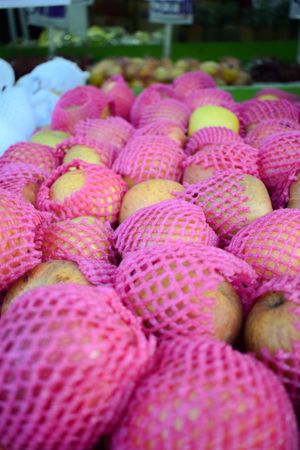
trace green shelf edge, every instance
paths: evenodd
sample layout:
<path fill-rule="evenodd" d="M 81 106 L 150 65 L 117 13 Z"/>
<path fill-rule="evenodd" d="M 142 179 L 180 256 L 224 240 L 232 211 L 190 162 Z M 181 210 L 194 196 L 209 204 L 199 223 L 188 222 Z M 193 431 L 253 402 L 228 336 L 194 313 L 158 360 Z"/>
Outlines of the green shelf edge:
<path fill-rule="evenodd" d="M 289 40 L 287 41 L 275 41 L 213 42 L 185 43 L 175 43 L 173 46 L 172 58 L 175 60 L 185 57 L 190 57 L 202 60 L 214 60 L 226 56 L 233 56 L 239 58 L 244 62 L 250 59 L 269 56 L 291 61 L 295 60 L 297 51 L 297 42 Z M 161 57 L 162 53 L 162 45 L 138 45 L 134 46 L 130 45 L 104 46 L 89 45 L 91 46 L 66 47 L 57 48 L 56 54 L 61 55 L 69 55 L 76 56 L 91 55 L 96 59 L 100 59 L 111 56 L 121 56 L 144 57 L 148 56 L 157 57 Z M 47 55 L 47 48 L 34 46 L 13 46 L 0 46 L 0 57 L 5 58 L 12 58 L 15 56 L 28 56 L 32 55 L 43 56 Z"/>

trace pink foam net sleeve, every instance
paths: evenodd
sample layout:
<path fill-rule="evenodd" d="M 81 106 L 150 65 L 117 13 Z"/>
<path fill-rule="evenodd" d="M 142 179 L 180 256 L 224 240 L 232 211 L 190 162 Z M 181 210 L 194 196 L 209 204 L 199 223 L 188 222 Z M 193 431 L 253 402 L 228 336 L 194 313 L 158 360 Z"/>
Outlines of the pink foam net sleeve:
<path fill-rule="evenodd" d="M 271 136 L 264 141 L 259 154 L 259 162 L 260 174 L 262 179 L 270 191 L 272 193 L 278 184 L 282 183 L 286 178 L 295 165 L 297 165 L 300 161 L 300 131 L 289 131 L 291 132 L 277 133 Z"/>
<path fill-rule="evenodd" d="M 115 282 L 115 288 L 126 307 L 142 319 L 145 332 L 154 333 L 162 337 L 175 337 L 179 335 L 203 335 L 218 339 L 218 332 L 215 320 L 215 310 L 217 303 L 217 290 L 219 285 L 225 281 L 230 282 L 239 293 L 244 307 L 248 308 L 247 300 L 244 294 L 247 286 L 249 293 L 255 286 L 255 279 L 256 275 L 249 265 L 220 249 L 214 247 L 182 242 L 173 245 L 167 244 L 141 249 L 127 254 L 116 271 Z"/>
<path fill-rule="evenodd" d="M 71 259 L 75 256 L 103 260 L 114 264 L 116 261 L 116 255 L 113 238 L 113 231 L 109 223 L 104 223 L 96 218 L 92 219 L 88 217 L 81 217 L 75 222 L 70 219 L 51 223 L 43 226 L 40 231 L 42 233 L 41 240 L 41 247 L 44 260 L 59 259 Z"/>
<path fill-rule="evenodd" d="M 77 135 L 63 141 L 56 146 L 55 150 L 61 161 L 71 148 L 76 145 L 85 146 L 94 149 L 99 156 L 101 162 L 105 165 L 109 167 L 111 166 L 115 156 L 116 151 L 114 147 L 110 143 L 106 142 L 101 142 L 91 138 L 89 138 L 83 135 Z"/>
<path fill-rule="evenodd" d="M 184 170 L 185 169 L 190 166 L 198 166 L 204 169 L 212 168 L 215 172 L 230 169 L 238 170 L 238 171 L 259 177 L 258 162 L 258 151 L 252 147 L 242 143 L 236 143 L 232 143 L 208 145 L 202 150 L 193 155 L 186 158 L 183 163 Z"/>
<path fill-rule="evenodd" d="M 298 176 L 300 172 L 300 159 L 299 162 L 292 167 L 287 175 L 278 182 L 271 195 L 272 202 L 274 209 L 283 208 L 287 206 L 290 196 L 290 190 L 292 183 L 298 180 Z"/>
<path fill-rule="evenodd" d="M 176 138 L 176 134 L 182 134 L 177 138 L 182 141 L 183 146 L 185 142 L 185 135 L 186 129 L 180 125 L 170 120 L 157 120 L 149 124 L 137 129 L 134 133 L 133 138 L 141 136 L 151 135 L 154 136 L 163 136 L 168 137 L 172 139 Z"/>
<path fill-rule="evenodd" d="M 192 71 L 194 72 L 189 72 L 182 75 L 176 78 L 173 83 L 175 94 L 180 98 L 184 98 L 193 92 L 200 89 L 209 88 L 215 88 L 216 84 L 213 78 L 209 75 L 204 72 L 200 71 Z"/>
<path fill-rule="evenodd" d="M 121 204 L 122 198 L 127 189 L 126 184 L 119 175 L 104 166 L 100 166 L 86 163 L 82 161 L 76 160 L 72 162 L 58 167 L 42 185 L 38 193 L 37 200 L 37 207 L 42 211 L 47 211 L 52 213 L 56 218 L 61 220 L 83 216 L 94 216 L 108 221 L 114 223 L 117 219 Z M 51 187 L 56 180 L 61 176 L 74 169 L 81 170 L 85 177 L 85 183 L 83 187 L 73 193 L 62 201 L 53 200 L 51 197 Z"/>
<path fill-rule="evenodd" d="M 167 137 L 161 136 L 139 136 L 131 139 L 126 146 L 119 154 L 114 162 L 113 167 L 114 171 L 133 180 L 135 184 L 146 180 L 159 178 L 180 181 L 182 174 L 182 162 L 184 154 L 179 145 Z"/>
<path fill-rule="evenodd" d="M 200 89 L 190 92 L 184 99 L 185 102 L 193 112 L 196 108 L 208 105 L 213 105 L 222 106 L 227 104 L 233 102 L 233 98 L 230 92 L 227 92 L 220 89 L 214 88 L 208 88 L 204 89 Z"/>
<path fill-rule="evenodd" d="M 294 122 L 298 122 L 299 114 L 296 107 L 289 101 L 285 99 L 275 100 L 265 100 L 263 101 L 254 99 L 247 102 L 245 104 L 241 111 L 241 116 L 242 122 L 245 128 L 252 124 L 257 124 L 263 120 L 270 119 L 286 119 L 290 120 Z"/>
<path fill-rule="evenodd" d="M 243 140 L 240 135 L 239 135 L 232 130 L 225 127 L 207 127 L 201 129 L 194 133 L 188 141 L 186 146 L 185 151 L 188 155 L 192 155 L 201 150 L 206 147 L 204 146 L 215 144 L 239 143 L 243 143 Z"/>
<path fill-rule="evenodd" d="M 142 91 L 136 98 L 131 108 L 130 117 L 131 122 L 133 126 L 137 126 L 141 115 L 146 107 L 150 105 L 158 102 L 165 98 L 174 98 L 173 88 L 170 86 L 157 83 L 158 84 L 153 84 Z"/>
<path fill-rule="evenodd" d="M 184 103 L 180 101 L 175 99 L 171 99 L 167 98 L 162 100 L 157 103 L 152 104 L 144 108 L 140 116 L 137 126 L 142 127 L 156 121 L 161 120 L 169 120 L 174 122 L 183 127 L 187 126 L 190 113 L 190 108 Z"/>
<path fill-rule="evenodd" d="M 258 91 L 255 96 L 256 98 L 261 96 L 268 95 L 272 95 L 276 96 L 281 99 L 285 99 L 291 101 L 291 102 L 296 101 L 299 99 L 298 95 L 276 88 L 268 87 L 270 88 L 264 88 Z"/>
<path fill-rule="evenodd" d="M 128 85 L 124 79 L 122 75 L 115 75 L 109 79 L 101 86 L 101 90 L 106 93 L 112 102 L 114 106 L 114 111 L 116 116 L 120 116 L 128 120 L 129 120 L 130 116 L 130 111 L 133 103 L 135 99 L 135 95 Z"/>
<path fill-rule="evenodd" d="M 267 449 L 297 450 L 298 443 L 297 421 L 291 404 L 284 388 L 276 376 L 261 363 L 250 356 L 241 353 L 223 343 L 201 338 L 193 339 L 176 338 L 161 342 L 157 353 L 155 370 L 139 384 L 131 402 L 127 413 L 120 426 L 115 432 L 112 439 L 111 450 L 138 450 L 142 448 L 166 450 L 183 449 L 187 450 L 204 449 L 215 449 L 222 450 L 242 448 L 243 445 L 250 449 Z"/>
<path fill-rule="evenodd" d="M 23 450 L 30 447 L 31 450 L 52 450 L 56 449 L 69 450 L 91 449 L 98 442 L 100 436 L 108 431 L 123 412 L 138 379 L 147 367 L 155 347 L 154 339 L 147 340 L 142 332 L 138 321 L 122 305 L 114 290 L 106 287 L 95 287 L 72 284 L 62 284 L 38 288 L 22 295 L 13 304 L 1 322 L 0 361 L 1 421 L 0 428 L 2 445 L 13 450 Z"/>
<path fill-rule="evenodd" d="M 244 142 L 257 148 L 263 148 L 265 139 L 270 138 L 273 134 L 281 132 L 300 131 L 300 127 L 298 123 L 290 120 L 284 119 L 268 119 L 260 121 L 246 136 Z"/>
<path fill-rule="evenodd" d="M 30 164 L 20 163 L 8 163 L 0 167 L 0 188 L 4 189 L 19 195 L 23 196 L 25 187 L 32 184 L 38 188 L 45 179 L 47 174 L 44 170 L 36 166 Z"/>
<path fill-rule="evenodd" d="M 59 164 L 59 160 L 52 148 L 48 146 L 35 143 L 27 142 L 19 142 L 9 147 L 4 154 L 0 158 L 1 165 L 5 163 L 20 163 L 31 164 L 38 167 L 43 170 L 49 173 L 53 171 Z"/>
<path fill-rule="evenodd" d="M 120 117 L 110 117 L 106 119 L 88 119 L 81 121 L 76 125 L 75 130 L 75 135 L 83 136 L 102 142 L 108 143 L 114 147 L 118 150 L 121 150 L 126 144 L 133 134 L 134 132 L 134 127 L 128 122 L 124 119 Z"/>
<path fill-rule="evenodd" d="M 60 130 L 72 133 L 74 133 L 76 124 L 81 120 L 89 118 L 100 118 L 105 111 L 106 108 L 112 109 L 111 101 L 107 95 L 99 89 L 93 86 L 80 86 L 66 92 L 57 102 L 52 114 L 51 123 L 51 128 L 55 130 Z"/>
<path fill-rule="evenodd" d="M 250 219 L 245 216 L 251 210 L 247 204 L 249 198 L 245 192 L 246 188 L 243 183 L 245 175 L 241 173 L 233 170 L 227 170 L 220 172 L 208 180 L 191 185 L 186 186 L 185 191 L 181 193 L 176 194 L 176 198 L 184 200 L 199 206 L 203 209 L 208 223 L 214 230 L 219 237 L 222 245 L 229 244 L 230 240 L 239 230 L 250 223 Z"/>
<path fill-rule="evenodd" d="M 122 256 L 131 251 L 155 245 L 160 245 L 165 243 L 184 242 L 196 242 L 209 245 L 218 245 L 218 239 L 215 233 L 207 223 L 202 208 L 184 201 L 185 200 L 168 200 L 139 210 L 121 223 L 115 231 L 114 235 L 117 249 Z"/>
<path fill-rule="evenodd" d="M 80 271 L 91 284 L 95 286 L 103 285 L 111 287 L 114 287 L 117 268 L 118 267 L 103 260 L 82 257 L 80 256 L 71 256 L 62 259 L 71 260 L 77 264 Z"/>
<path fill-rule="evenodd" d="M 284 275 L 297 276 L 299 272 L 300 260 L 300 211 L 295 209 L 283 209 L 276 210 L 256 220 L 239 231 L 232 239 L 227 249 L 233 254 L 249 263 L 257 272 L 261 280 Z"/>
<path fill-rule="evenodd" d="M 37 230 L 42 222 L 42 216 L 30 203 L 23 201 L 19 196 L 0 188 L 0 227 L 1 231 L 0 252 L 0 291 L 9 287 L 9 285 L 15 281 L 26 272 L 34 267 L 41 261 L 42 255 L 38 248 L 35 238 Z"/>

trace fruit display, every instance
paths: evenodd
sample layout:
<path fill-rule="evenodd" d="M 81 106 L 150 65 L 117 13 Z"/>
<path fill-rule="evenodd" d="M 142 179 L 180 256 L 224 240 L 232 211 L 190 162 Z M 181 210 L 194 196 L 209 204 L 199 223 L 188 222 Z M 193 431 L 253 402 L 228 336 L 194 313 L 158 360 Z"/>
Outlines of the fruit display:
<path fill-rule="evenodd" d="M 108 26 L 102 27 L 95 25 L 93 25 L 88 28 L 84 37 L 79 35 L 74 32 L 67 32 L 64 30 L 54 29 L 52 39 L 57 47 L 83 45 L 91 45 L 106 46 L 110 45 L 114 46 L 131 45 L 136 45 L 161 44 L 163 40 L 163 30 L 159 30 L 152 32 L 138 30 L 133 33 L 129 33 L 126 29 L 120 26 Z M 41 33 L 38 40 L 38 45 L 41 47 L 45 47 L 49 45 L 49 36 L 48 29 L 44 29 Z"/>
<path fill-rule="evenodd" d="M 251 100 L 239 103 L 217 86 L 218 82 L 208 72 L 220 71 L 229 84 L 234 82 L 235 61 L 225 60 L 220 68 L 213 64 L 176 74 L 174 82 L 154 82 L 136 96 L 126 76 L 114 74 L 99 87 L 79 84 L 60 93 L 48 124 L 33 130 L 4 148 L 0 161 L 0 449 L 7 450 L 299 450 L 300 373 L 300 99 L 277 89 L 263 89 Z"/>
<path fill-rule="evenodd" d="M 169 83 L 174 81 L 174 90 L 179 94 L 187 88 L 193 91 L 198 88 L 209 87 L 214 87 L 216 84 L 221 85 L 246 85 L 251 83 L 251 76 L 243 67 L 241 61 L 236 58 L 230 57 L 225 57 L 217 61 L 201 61 L 191 58 L 183 58 L 179 59 L 175 62 L 168 58 L 157 59 L 149 57 L 144 58 L 140 57 L 129 58 L 127 57 L 111 57 L 102 60 L 91 66 L 89 83 L 100 87 L 106 80 L 115 75 L 123 75 L 131 87 L 136 88 L 143 88 L 153 83 Z M 203 74 L 203 83 L 194 85 L 189 79 L 187 87 L 182 76 L 187 72 L 201 70 Z M 175 83 L 180 79 L 179 84 Z"/>

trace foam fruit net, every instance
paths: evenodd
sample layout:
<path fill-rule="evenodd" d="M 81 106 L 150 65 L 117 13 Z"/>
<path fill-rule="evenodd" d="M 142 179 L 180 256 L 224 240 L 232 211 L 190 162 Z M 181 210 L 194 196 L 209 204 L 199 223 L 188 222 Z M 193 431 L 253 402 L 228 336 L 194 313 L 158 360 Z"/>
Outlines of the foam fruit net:
<path fill-rule="evenodd" d="M 264 88 L 256 93 L 256 97 L 259 97 L 263 95 L 272 95 L 276 96 L 281 99 L 286 99 L 292 102 L 298 100 L 298 96 L 295 94 L 282 90 L 275 88 L 269 87 L 271 88 Z"/>
<path fill-rule="evenodd" d="M 130 404 L 128 413 L 113 437 L 111 450 L 137 450 L 144 448 L 148 450 L 176 450 L 215 449 L 222 450 L 246 448 L 256 450 L 269 449 L 296 450 L 298 446 L 298 436 L 296 420 L 291 404 L 283 387 L 276 376 L 259 362 L 250 356 L 239 353 L 226 344 L 198 338 L 191 340 L 179 338 L 162 342 L 157 353 L 155 371 L 140 383 Z"/>
<path fill-rule="evenodd" d="M 190 93 L 190 94 L 185 97 L 185 103 L 190 107 L 191 111 L 195 110 L 196 108 L 201 107 L 205 105 L 217 105 L 221 106 L 225 104 L 232 103 L 233 99 L 232 95 L 228 92 L 215 88 L 208 88 L 204 89 L 199 89 Z"/>
<path fill-rule="evenodd" d="M 40 210 L 52 212 L 56 218 L 61 220 L 69 218 L 73 218 L 86 215 L 94 216 L 108 221 L 112 223 L 116 221 L 120 209 L 122 198 L 127 189 L 126 185 L 122 178 L 111 170 L 105 167 L 86 163 L 81 161 L 76 160 L 68 164 L 58 167 L 42 185 L 39 191 L 37 199 L 37 205 Z M 75 169 L 80 170 L 84 173 L 85 179 L 85 185 L 79 190 L 73 193 L 70 197 L 66 198 L 61 202 L 52 200 L 50 189 L 53 183 L 61 176 L 69 171 Z"/>
<path fill-rule="evenodd" d="M 56 152 L 61 161 L 67 153 L 69 149 L 76 145 L 82 145 L 94 149 L 99 156 L 102 163 L 107 166 L 110 167 L 114 158 L 115 153 L 115 149 L 108 143 L 104 142 L 100 142 L 94 139 L 88 138 L 84 136 L 77 135 L 63 141 L 55 147 Z"/>
<path fill-rule="evenodd" d="M 287 175 L 278 182 L 271 195 L 273 207 L 277 209 L 286 207 L 290 197 L 290 189 L 293 182 L 298 180 L 298 176 L 300 172 L 300 160 L 291 169 Z"/>
<path fill-rule="evenodd" d="M 248 262 L 256 271 L 261 279 L 268 279 L 285 275 L 296 276 L 299 274 L 300 260 L 300 211 L 295 209 L 285 209 L 274 211 L 258 219 L 254 222 L 248 225 L 238 232 L 233 238 L 227 249 L 234 254 Z"/>
<path fill-rule="evenodd" d="M 75 135 L 85 136 L 92 139 L 102 142 L 108 142 L 114 147 L 119 150 L 123 148 L 132 135 L 134 131 L 133 126 L 128 122 L 120 117 L 110 117 L 106 119 L 88 119 L 81 121 L 76 125 L 75 130 Z"/>
<path fill-rule="evenodd" d="M 168 138 L 163 136 L 139 136 L 131 139 L 130 141 L 119 154 L 113 165 L 113 170 L 124 176 L 130 177 L 136 184 L 150 179 L 167 179 L 177 181 L 181 180 L 182 170 L 182 162 L 184 154 L 181 148 L 175 142 Z"/>
<path fill-rule="evenodd" d="M 114 290 L 103 287 L 94 287 L 67 284 L 38 288 L 19 297 L 6 313 L 1 323 L 0 364 L 1 445 L 12 450 L 23 450 L 30 447 L 30 450 L 56 450 L 73 450 L 92 449 L 101 435 L 107 432 L 122 412 L 132 392 L 138 378 L 145 369 L 146 364 L 154 349 L 154 339 L 146 340 L 136 319 L 123 307 Z"/>
<path fill-rule="evenodd" d="M 0 188 L 4 189 L 19 195 L 23 196 L 24 192 L 27 186 L 34 185 L 38 188 L 42 182 L 46 177 L 46 172 L 42 169 L 36 166 L 30 164 L 18 163 L 8 163 L 1 166 L 0 164 Z"/>
<path fill-rule="evenodd" d="M 21 200 L 19 196 L 0 188 L 0 231 L 1 235 L 0 248 L 0 291 L 6 288 L 18 278 L 31 269 L 41 261 L 41 253 L 38 249 L 35 240 L 35 235 L 38 227 L 41 223 L 41 216 L 30 203 Z"/>
<path fill-rule="evenodd" d="M 284 181 L 295 164 L 299 163 L 300 149 L 300 131 L 289 131 L 291 132 L 277 133 L 265 140 L 262 148 L 259 154 L 259 162 L 261 178 L 272 193 L 277 185 Z"/>
<path fill-rule="evenodd" d="M 156 84 L 152 84 L 152 85 L 143 90 L 141 94 L 137 96 L 132 106 L 130 114 L 130 119 L 132 124 L 136 127 L 143 112 L 145 108 L 152 104 L 160 102 L 164 98 L 171 98 L 175 97 L 172 87 L 166 85 Z"/>
<path fill-rule="evenodd" d="M 113 287 L 117 268 L 115 265 L 106 262 L 105 260 L 93 259 L 89 257 L 87 258 L 79 256 L 74 256 L 70 255 L 65 259 L 73 261 L 78 265 L 80 271 L 91 284 L 95 286 L 104 285 L 108 286 Z"/>
<path fill-rule="evenodd" d="M 72 133 L 74 133 L 76 124 L 81 120 L 89 118 L 100 118 L 106 108 L 112 108 L 111 102 L 108 96 L 99 89 L 93 86 L 80 86 L 66 92 L 57 102 L 52 114 L 51 123 L 51 128 L 55 130 L 60 130 Z"/>
<path fill-rule="evenodd" d="M 215 172 L 230 169 L 234 169 L 240 171 L 241 173 L 245 173 L 259 177 L 258 164 L 258 151 L 252 147 L 242 143 L 228 143 L 224 144 L 220 144 L 208 145 L 202 150 L 198 152 L 194 155 L 186 158 L 183 164 L 185 170 L 188 166 L 198 166 L 204 169 L 212 168 Z"/>
<path fill-rule="evenodd" d="M 136 130 L 134 134 L 134 137 L 150 135 L 155 136 L 164 136 L 168 137 L 169 133 L 171 133 L 177 130 L 181 131 L 183 133 L 185 132 L 185 128 L 174 122 L 170 120 L 157 120 Z"/>
<path fill-rule="evenodd" d="M 176 78 L 173 83 L 174 89 L 175 94 L 180 98 L 184 98 L 193 92 L 200 89 L 208 88 L 212 88 L 216 87 L 216 83 L 212 77 L 204 72 L 200 71 L 194 71 L 182 75 Z"/>
<path fill-rule="evenodd" d="M 18 142 L 8 148 L 0 159 L 1 164 L 4 163 L 20 163 L 31 164 L 40 168 L 44 170 L 49 173 L 53 171 L 58 165 L 59 161 L 53 150 L 48 146 L 35 143 L 27 142 Z"/>
<path fill-rule="evenodd" d="M 218 248 L 196 244 L 184 243 L 177 243 L 172 245 L 168 244 L 139 250 L 128 254 L 123 260 L 117 270 L 115 281 L 115 287 L 123 302 L 132 312 L 142 317 L 145 332 L 156 333 L 161 336 L 168 336 L 175 337 L 179 334 L 186 335 L 203 335 L 216 337 L 215 315 L 214 311 L 217 303 L 216 290 L 220 283 L 227 281 L 239 292 L 243 301 L 245 289 L 254 286 L 256 274 L 249 265 Z"/>
<path fill-rule="evenodd" d="M 234 131 L 225 127 L 207 127 L 196 131 L 188 141 L 185 151 L 188 155 L 194 155 L 197 151 L 202 150 L 205 146 L 213 144 L 220 144 L 231 143 L 229 144 L 238 143 L 243 143 L 243 139 Z"/>
<path fill-rule="evenodd" d="M 44 260 L 57 259 L 71 259 L 77 257 L 100 259 L 112 263 L 116 263 L 116 257 L 111 226 L 107 223 L 104 223 L 95 218 L 87 217 L 81 217 L 74 220 L 68 219 L 63 221 L 55 222 L 49 225 L 45 225 L 43 229 L 41 246 Z"/>
<path fill-rule="evenodd" d="M 245 215 L 251 210 L 247 204 L 249 198 L 245 193 L 246 188 L 243 183 L 245 175 L 233 170 L 226 170 L 218 173 L 208 180 L 187 186 L 184 192 L 176 194 L 176 197 L 202 207 L 208 223 L 218 235 L 221 240 L 222 245 L 229 244 L 232 237 L 242 228 L 251 222 Z"/>
<path fill-rule="evenodd" d="M 154 245 L 158 245 L 169 242 L 196 242 L 208 245 L 217 245 L 218 240 L 216 235 L 206 222 L 205 216 L 201 207 L 189 203 L 182 200 L 173 200 L 175 199 L 161 202 L 139 210 L 123 221 L 115 231 L 115 240 L 118 251 L 123 255 L 131 251 Z"/>
<path fill-rule="evenodd" d="M 285 99 L 275 100 L 266 100 L 262 101 L 254 99 L 249 101 L 245 103 L 241 110 L 241 117 L 244 128 L 252 124 L 260 123 L 262 120 L 271 119 L 286 119 L 290 120 L 294 122 L 298 122 L 298 117 L 299 115 L 296 107 L 289 101 Z"/>
<path fill-rule="evenodd" d="M 115 114 L 129 120 L 131 107 L 135 99 L 135 95 L 134 94 L 127 84 L 124 79 L 121 75 L 115 75 L 102 85 L 102 90 L 107 93 L 114 106 L 114 110 Z M 105 88 L 112 85 L 113 82 L 115 85 L 108 90 Z"/>
<path fill-rule="evenodd" d="M 273 134 L 281 132 L 287 132 L 295 130 L 300 130 L 298 123 L 290 120 L 268 119 L 270 120 L 264 120 L 259 123 L 249 132 L 245 138 L 245 143 L 253 146 L 257 148 L 264 148 L 264 143 L 265 139 L 269 137 Z"/>
<path fill-rule="evenodd" d="M 138 123 L 138 127 L 141 127 L 153 122 L 161 120 L 169 120 L 174 122 L 183 127 L 187 126 L 190 114 L 190 110 L 188 106 L 182 102 L 178 100 L 174 99 L 164 99 L 159 102 L 145 107 L 139 119 Z"/>
<path fill-rule="evenodd" d="M 263 361 L 265 365 L 269 366 L 279 377 L 286 388 L 295 407 L 299 412 L 300 404 L 300 344 L 294 339 L 292 342 L 291 349 L 288 351 L 279 344 L 278 351 L 272 352 L 266 348 L 262 349 L 258 356 L 259 359 Z M 300 333 L 300 277 L 294 278 L 281 277 L 272 279 L 262 284 L 256 292 L 255 301 L 260 297 L 272 292 L 280 292 L 290 304 L 288 310 L 293 316 L 293 321 L 290 325 L 296 332 Z M 282 330 L 276 330 L 276 323 L 274 323 L 273 332 L 280 334 Z"/>

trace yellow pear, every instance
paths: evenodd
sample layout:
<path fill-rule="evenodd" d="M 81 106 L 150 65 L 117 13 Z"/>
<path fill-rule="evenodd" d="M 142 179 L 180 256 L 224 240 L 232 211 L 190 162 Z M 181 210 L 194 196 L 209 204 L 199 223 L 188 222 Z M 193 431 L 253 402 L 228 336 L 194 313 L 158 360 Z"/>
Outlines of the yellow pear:
<path fill-rule="evenodd" d="M 70 261 L 56 260 L 52 260 L 47 262 L 41 263 L 20 278 L 10 287 L 5 296 L 2 308 L 2 314 L 4 314 L 9 306 L 14 300 L 18 296 L 28 291 L 40 286 L 62 283 L 74 283 L 86 285 L 90 284 L 78 268 L 76 264 Z"/>
<path fill-rule="evenodd" d="M 25 200 L 26 200 L 29 202 L 34 206 L 36 205 L 36 200 L 37 194 L 39 190 L 39 185 L 34 183 L 28 182 L 24 187 L 22 191 L 22 194 Z"/>
<path fill-rule="evenodd" d="M 214 179 L 216 184 L 198 186 L 197 204 L 202 207 L 208 222 L 217 233 L 224 239 L 229 240 L 244 226 L 273 211 L 271 200 L 267 190 L 263 182 L 257 178 L 253 176 L 245 174 L 237 174 L 238 183 L 243 189 L 242 193 L 236 194 L 237 190 L 236 184 L 232 184 L 231 179 L 234 175 L 218 179 L 218 175 Z M 220 214 L 221 208 L 226 204 L 232 207 L 223 209 L 225 210 Z M 241 207 L 249 209 L 241 213 Z M 242 202 L 241 197 L 248 197 Z M 241 222 L 241 218 L 247 219 L 245 220 Z M 236 214 L 232 213 L 236 210 Z"/>
<path fill-rule="evenodd" d="M 169 125 L 169 128 L 166 134 L 166 136 L 177 143 L 180 147 L 184 147 L 184 146 L 186 142 L 186 136 L 184 132 L 180 126 L 174 123 L 175 124 Z"/>
<path fill-rule="evenodd" d="M 276 96 L 272 94 L 265 94 L 260 96 L 259 95 L 258 100 L 264 101 L 265 100 L 276 100 L 280 99 Z"/>
<path fill-rule="evenodd" d="M 193 184 L 206 180 L 210 179 L 214 175 L 215 171 L 215 169 L 211 167 L 205 168 L 195 164 L 191 164 L 190 166 L 186 167 L 185 171 L 184 169 L 183 180 L 182 178 L 183 183 L 192 184 Z"/>
<path fill-rule="evenodd" d="M 74 145 L 74 146 L 67 150 L 67 152 L 64 157 L 63 162 L 65 164 L 66 164 L 76 159 L 77 159 L 93 164 L 104 165 L 101 160 L 101 156 L 97 152 L 96 150 L 90 147 L 88 147 L 84 145 Z"/>
<path fill-rule="evenodd" d="M 253 176 L 244 173 L 241 184 L 244 188 L 243 195 L 247 196 L 248 200 L 245 201 L 244 205 L 249 208 L 249 211 L 244 213 L 244 216 L 248 219 L 249 223 L 267 214 L 273 210 L 271 200 L 268 192 L 263 182 L 259 179 Z"/>
<path fill-rule="evenodd" d="M 81 216 L 76 218 L 55 222 L 49 225 L 45 232 L 42 247 L 43 256 L 46 259 L 56 258 L 57 256 L 61 257 L 62 254 L 66 256 L 73 255 L 81 257 L 90 258 L 104 259 L 113 263 L 115 262 L 114 247 L 112 237 L 112 231 L 104 222 L 97 218 L 92 216 Z"/>
<path fill-rule="evenodd" d="M 69 137 L 70 137 L 70 134 L 65 132 L 61 131 L 46 129 L 36 133 L 32 136 L 30 140 L 35 143 L 46 145 L 47 145 L 53 148 L 58 144 Z"/>
<path fill-rule="evenodd" d="M 240 126 L 238 117 L 234 113 L 228 109 L 220 106 L 210 105 L 205 105 L 194 110 L 190 117 L 189 122 L 189 128 L 188 133 L 190 137 L 192 135 L 201 128 L 222 126 L 230 129 L 239 134 L 239 128 Z"/>
<path fill-rule="evenodd" d="M 288 299 L 286 294 L 279 291 L 266 293 L 257 299 L 248 316 L 245 325 L 244 336 L 244 340 L 247 350 L 254 353 L 260 357 L 262 349 L 268 349 L 273 354 L 280 350 L 291 352 L 293 342 L 300 342 L 300 333 L 296 326 L 299 325 L 299 313 L 297 312 L 299 308 L 296 304 Z"/>
<path fill-rule="evenodd" d="M 119 222 L 122 222 L 138 210 L 145 207 L 158 203 L 162 201 L 172 199 L 174 192 L 182 192 L 184 189 L 182 185 L 174 181 L 162 179 L 152 179 L 147 181 L 137 184 L 130 189 L 125 195 L 123 199 L 119 216 Z"/>
<path fill-rule="evenodd" d="M 206 290 L 203 294 L 204 298 L 196 295 L 191 295 L 190 286 L 194 286 L 201 289 L 201 280 L 195 281 L 197 274 L 192 268 L 186 276 L 186 286 L 182 286 L 180 274 L 175 271 L 175 279 L 179 278 L 182 287 L 178 290 L 174 289 L 170 292 L 171 283 L 174 283 L 172 279 L 164 267 L 157 267 L 154 265 L 151 271 L 146 271 L 144 275 L 144 279 L 149 287 L 146 291 L 140 290 L 140 296 L 139 303 L 144 303 L 147 310 L 152 314 L 154 323 L 158 323 L 162 321 L 160 317 L 161 306 L 168 300 L 174 302 L 174 308 L 167 309 L 166 313 L 170 318 L 175 315 L 173 327 L 180 324 L 193 318 L 203 317 L 203 312 L 213 315 L 213 333 L 215 338 L 229 343 L 233 342 L 238 335 L 242 324 L 242 309 L 239 297 L 230 283 L 225 279 L 217 285 L 215 289 Z M 178 315 L 178 310 L 184 311 L 188 302 L 193 305 L 194 311 L 187 314 Z M 145 311 L 138 306 L 133 307 L 135 313 L 143 318 Z M 151 328 L 152 322 L 150 317 L 144 324 L 147 327 Z M 141 281 L 136 276 L 133 283 L 139 285 Z M 131 302 L 130 289 L 128 295 L 128 302 Z M 204 306 L 205 299 L 209 299 L 209 303 Z M 172 320 L 167 328 L 172 329 Z M 160 284 L 157 283 L 157 276 L 159 276 Z M 201 326 L 199 326 L 199 335 L 202 331 Z M 155 301 L 150 297 L 154 295 Z M 192 332 L 196 333 L 196 329 Z M 165 274 L 163 278 L 161 276 Z"/>
<path fill-rule="evenodd" d="M 50 196 L 52 200 L 62 202 L 67 198 L 69 198 L 73 193 L 78 191 L 84 186 L 86 181 L 84 172 L 81 170 L 75 170 L 67 172 L 59 177 L 52 185 L 50 189 Z"/>

